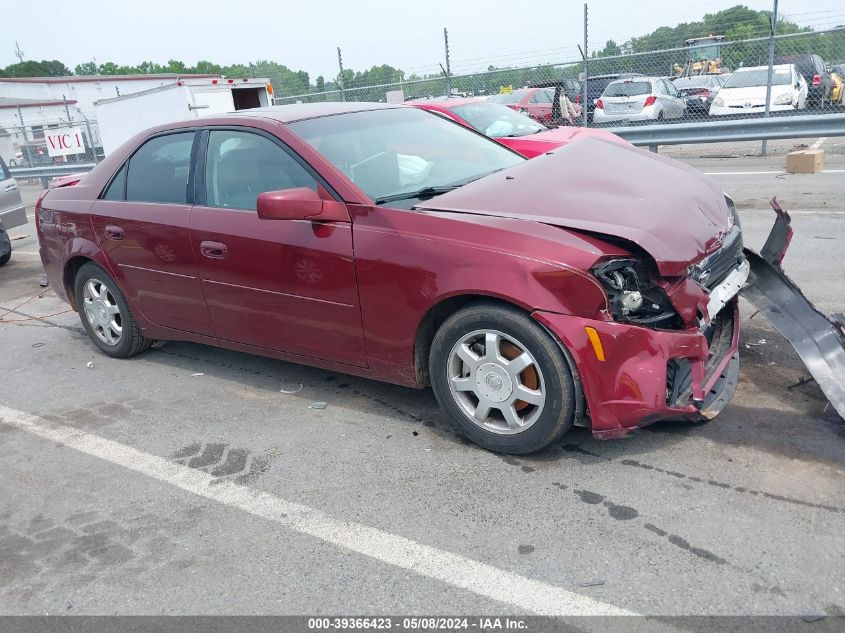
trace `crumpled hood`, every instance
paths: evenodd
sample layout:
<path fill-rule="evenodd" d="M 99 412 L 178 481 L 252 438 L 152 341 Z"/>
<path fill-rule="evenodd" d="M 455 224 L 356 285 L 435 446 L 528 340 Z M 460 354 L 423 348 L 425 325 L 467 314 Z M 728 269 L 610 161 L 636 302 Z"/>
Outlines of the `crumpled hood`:
<path fill-rule="evenodd" d="M 637 244 L 654 258 L 661 274 L 665 276 L 685 275 L 687 267 L 716 250 L 734 221 L 719 185 L 696 170 L 683 164 L 637 148 L 594 138 L 584 138 L 570 144 L 421 203 L 416 208 L 524 219 L 572 229 L 622 238 Z"/>

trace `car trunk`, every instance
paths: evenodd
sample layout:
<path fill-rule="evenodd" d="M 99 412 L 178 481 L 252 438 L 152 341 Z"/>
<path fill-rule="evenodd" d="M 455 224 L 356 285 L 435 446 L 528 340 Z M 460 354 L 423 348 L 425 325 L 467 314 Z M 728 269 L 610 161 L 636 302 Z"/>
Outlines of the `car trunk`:
<path fill-rule="evenodd" d="M 609 85 L 601 99 L 604 111 L 608 114 L 631 114 L 640 113 L 646 105 L 647 99 L 651 96 L 652 90 L 651 82 L 645 81 L 636 81 L 630 80 Z"/>

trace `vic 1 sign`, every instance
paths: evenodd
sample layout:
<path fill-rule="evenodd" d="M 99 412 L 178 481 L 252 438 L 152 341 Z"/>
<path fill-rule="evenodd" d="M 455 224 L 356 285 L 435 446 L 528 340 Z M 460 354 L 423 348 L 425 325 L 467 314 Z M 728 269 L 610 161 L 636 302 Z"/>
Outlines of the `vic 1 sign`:
<path fill-rule="evenodd" d="M 85 140 L 79 127 L 72 127 L 70 128 L 53 128 L 45 130 L 45 137 L 48 153 L 50 157 L 63 156 L 83 153 L 86 151 Z"/>

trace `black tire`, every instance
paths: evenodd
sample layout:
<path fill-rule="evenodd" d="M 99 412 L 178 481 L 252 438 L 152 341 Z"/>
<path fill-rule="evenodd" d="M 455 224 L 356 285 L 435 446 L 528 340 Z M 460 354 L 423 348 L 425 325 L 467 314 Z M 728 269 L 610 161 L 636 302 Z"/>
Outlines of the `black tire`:
<path fill-rule="evenodd" d="M 2 266 L 9 262 L 11 257 L 11 252 L 9 252 L 3 255 L 0 255 L 0 266 Z"/>
<path fill-rule="evenodd" d="M 557 342 L 542 327 L 523 312 L 513 307 L 485 302 L 471 305 L 451 315 L 438 329 L 433 339 L 429 359 L 429 366 L 432 388 L 439 404 L 460 432 L 475 443 L 491 451 L 508 454 L 525 454 L 537 451 L 557 440 L 573 426 L 576 408 L 574 384 L 571 370 Z M 508 435 L 487 430 L 474 422 L 452 395 L 449 373 L 449 357 L 454 346 L 465 337 L 479 330 L 495 330 L 519 342 L 534 358 L 542 374 L 546 393 L 543 407 L 535 421 L 523 431 Z"/>
<path fill-rule="evenodd" d="M 74 289 L 77 307 L 83 326 L 94 344 L 106 355 L 116 358 L 128 358 L 148 349 L 155 341 L 144 336 L 141 331 L 118 285 L 106 271 L 92 261 L 83 265 L 79 270 L 75 280 Z M 86 315 L 84 307 L 84 284 L 93 279 L 104 283 L 120 310 L 121 332 L 119 340 L 114 344 L 109 344 L 100 339 Z"/>

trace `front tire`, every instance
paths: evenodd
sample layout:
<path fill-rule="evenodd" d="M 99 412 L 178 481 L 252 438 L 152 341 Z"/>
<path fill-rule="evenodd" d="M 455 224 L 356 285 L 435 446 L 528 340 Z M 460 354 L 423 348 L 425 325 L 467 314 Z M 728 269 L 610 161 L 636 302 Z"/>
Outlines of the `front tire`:
<path fill-rule="evenodd" d="M 148 349 L 155 342 L 143 335 L 122 293 L 114 279 L 99 266 L 93 263 L 87 263 L 80 268 L 76 277 L 74 288 L 77 307 L 84 328 L 95 345 L 106 355 L 116 358 L 127 358 Z"/>
<path fill-rule="evenodd" d="M 439 403 L 454 424 L 465 436 L 488 450 L 510 454 L 525 454 L 539 450 L 558 439 L 573 425 L 575 411 L 575 394 L 572 373 L 558 345 L 542 327 L 518 309 L 489 303 L 482 303 L 465 308 L 450 316 L 439 328 L 432 342 L 429 365 L 432 388 Z"/>

